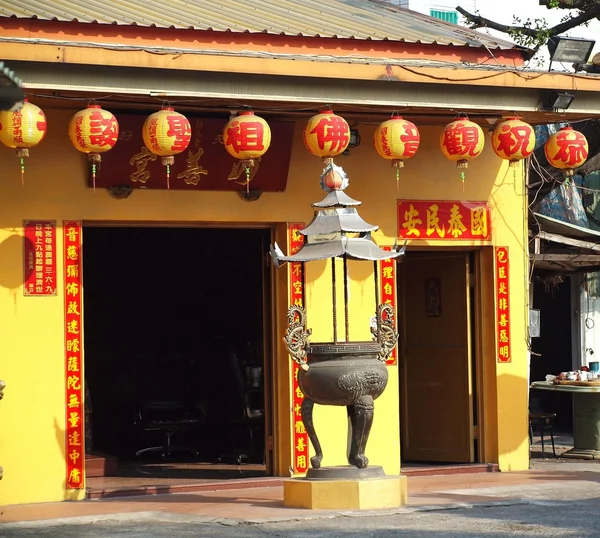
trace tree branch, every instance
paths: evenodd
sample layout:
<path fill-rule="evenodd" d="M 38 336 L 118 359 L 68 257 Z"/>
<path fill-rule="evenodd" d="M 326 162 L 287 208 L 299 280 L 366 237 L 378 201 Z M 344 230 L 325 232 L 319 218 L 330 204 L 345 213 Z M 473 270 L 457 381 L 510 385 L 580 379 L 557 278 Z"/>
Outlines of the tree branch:
<path fill-rule="evenodd" d="M 585 10 L 590 7 L 590 0 L 559 0 L 557 6 L 560 9 L 578 9 Z M 549 5 L 551 0 L 539 0 L 539 6 L 545 6 L 549 9 L 554 9 Z"/>
<path fill-rule="evenodd" d="M 557 25 L 549 29 L 550 36 L 562 34 L 570 29 L 585 23 L 595 18 L 600 17 L 600 4 L 597 4 L 585 11 L 584 11 L 577 16 Z"/>
<path fill-rule="evenodd" d="M 471 25 L 472 29 L 486 27 L 505 33 L 509 33 L 515 31 L 527 36 L 535 38 L 539 35 L 539 30 L 522 26 L 510 25 L 501 24 L 481 16 L 472 14 L 468 12 L 459 6 L 455 8 Z M 571 29 L 600 16 L 600 4 L 595 4 L 591 8 L 568 20 L 548 29 L 548 37 L 561 34 Z"/>
<path fill-rule="evenodd" d="M 477 28 L 486 27 L 505 33 L 508 33 L 512 30 L 518 30 L 534 38 L 537 34 L 535 30 L 523 27 L 518 27 L 510 25 L 501 24 L 481 16 L 472 14 L 468 12 L 458 5 L 455 9 L 467 19 L 473 29 Z"/>

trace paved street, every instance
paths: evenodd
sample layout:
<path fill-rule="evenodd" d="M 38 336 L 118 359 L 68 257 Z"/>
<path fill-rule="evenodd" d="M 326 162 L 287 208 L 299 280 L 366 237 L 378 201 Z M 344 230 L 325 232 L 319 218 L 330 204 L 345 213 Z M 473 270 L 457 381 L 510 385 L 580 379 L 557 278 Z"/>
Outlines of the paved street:
<path fill-rule="evenodd" d="M 342 538 L 353 536 L 382 538 L 400 536 L 423 538 L 533 536 L 600 537 L 600 461 L 577 462 L 560 459 L 533 459 L 531 472 L 483 473 L 409 478 L 409 504 L 401 508 L 383 511 L 315 511 L 285 508 L 282 504 L 282 487 L 260 487 L 247 489 L 107 499 L 80 503 L 45 503 L 0 508 L 0 537 L 113 538 L 203 537 Z"/>
<path fill-rule="evenodd" d="M 556 463 L 547 460 L 537 464 L 535 472 L 528 481 L 514 482 L 498 481 L 499 474 L 463 475 L 459 484 L 458 477 L 451 482 L 440 477 L 433 477 L 448 498 L 454 498 L 457 502 L 435 505 L 408 506 L 389 511 L 322 513 L 302 510 L 302 515 L 282 515 L 279 522 L 272 511 L 266 519 L 240 518 L 233 504 L 227 516 L 213 517 L 191 513 L 160 510 L 88 515 L 65 519 L 20 521 L 0 525 L 0 536 L 5 537 L 115 538 L 204 537 L 343 538 L 353 536 L 383 538 L 401 536 L 420 538 L 456 538 L 523 536 L 600 537 L 600 462 L 576 463 Z M 176 494 L 168 497 L 174 506 L 183 498 Z M 470 503 L 460 499 L 477 499 Z"/>
<path fill-rule="evenodd" d="M 485 537 L 528 536 L 600 537 L 600 497 L 575 501 L 535 501 L 528 504 L 435 510 L 381 516 L 340 516 L 331 518 L 259 524 L 245 524 L 229 525 L 220 523 L 148 521 L 131 521 L 103 522 L 52 527 L 0 530 L 0 535 L 4 537 L 19 537 L 30 536 L 45 537 L 126 538 L 183 537 L 228 537 L 343 538 L 353 536 L 383 538 L 401 536 L 418 538 Z"/>

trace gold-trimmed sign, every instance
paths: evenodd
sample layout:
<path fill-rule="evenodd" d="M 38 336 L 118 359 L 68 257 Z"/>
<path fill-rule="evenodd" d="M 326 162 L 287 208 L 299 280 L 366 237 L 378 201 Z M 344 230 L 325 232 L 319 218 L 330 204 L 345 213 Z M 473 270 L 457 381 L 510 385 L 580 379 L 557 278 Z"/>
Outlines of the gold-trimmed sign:
<path fill-rule="evenodd" d="M 404 239 L 426 239 L 449 240 L 490 241 L 492 237 L 491 222 L 491 210 L 488 202 L 450 201 L 398 200 L 398 237 Z"/>

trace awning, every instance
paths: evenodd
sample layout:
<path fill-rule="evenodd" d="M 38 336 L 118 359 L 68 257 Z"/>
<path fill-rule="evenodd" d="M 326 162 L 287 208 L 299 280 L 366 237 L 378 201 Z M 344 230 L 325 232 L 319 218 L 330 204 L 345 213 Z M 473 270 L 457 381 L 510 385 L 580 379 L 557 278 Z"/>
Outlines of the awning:
<path fill-rule="evenodd" d="M 600 271 L 600 231 L 589 229 L 537 213 L 533 214 L 539 226 L 539 232 L 533 236 L 532 248 L 530 254 L 530 258 L 535 270 L 565 275 L 580 273 Z"/>
<path fill-rule="evenodd" d="M 24 94 L 21 88 L 21 82 L 9 68 L 0 60 L 0 110 L 10 110 L 24 100 Z"/>

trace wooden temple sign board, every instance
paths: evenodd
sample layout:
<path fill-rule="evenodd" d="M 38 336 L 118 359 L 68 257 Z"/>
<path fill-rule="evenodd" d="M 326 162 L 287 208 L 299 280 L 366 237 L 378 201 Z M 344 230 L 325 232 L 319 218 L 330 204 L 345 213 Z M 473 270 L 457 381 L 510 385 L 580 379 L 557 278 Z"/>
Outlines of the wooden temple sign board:
<path fill-rule="evenodd" d="M 492 239 L 491 224 L 491 211 L 488 202 L 404 200 L 398 200 L 398 237 L 403 239 L 448 240 L 463 240 L 488 242 Z"/>
<path fill-rule="evenodd" d="M 508 247 L 495 247 L 495 273 L 496 295 L 496 316 L 497 332 L 496 336 L 497 342 L 497 363 L 508 363 L 512 362 L 511 355 L 510 328 L 510 305 L 509 282 L 509 258 Z"/>
<path fill-rule="evenodd" d="M 245 167 L 225 151 L 222 132 L 227 122 L 226 118 L 205 118 L 188 116 L 192 129 L 191 140 L 187 150 L 175 156 L 175 162 L 170 169 L 170 189 L 235 191 L 246 190 Z M 116 114 L 120 129 L 119 138 L 114 148 L 103 154 L 96 175 L 95 187 L 106 188 L 118 185 L 136 188 L 167 189 L 165 166 L 161 165 L 161 159 L 147 149 L 142 138 L 142 127 L 146 116 L 131 114 Z M 251 171 L 249 187 L 265 192 L 283 192 L 286 188 L 288 172 L 291 157 L 294 126 L 293 122 L 269 121 L 272 134 L 270 148 L 262 158 L 258 159 Z M 91 173 L 88 186 L 92 186 Z"/>
<path fill-rule="evenodd" d="M 64 249 L 65 319 L 65 379 L 66 396 L 65 404 L 66 416 L 65 439 L 66 474 L 66 489 L 84 489 L 85 450 L 84 443 L 84 423 L 85 419 L 84 400 L 84 380 L 82 358 L 83 343 L 82 308 L 81 223 L 77 221 L 63 221 Z"/>
<path fill-rule="evenodd" d="M 380 262 L 380 273 L 379 277 L 380 289 L 380 303 L 385 304 L 389 304 L 396 312 L 396 261 L 392 259 L 388 259 Z M 392 351 L 392 353 L 386 361 L 387 365 L 397 365 L 397 345 Z M 391 247 L 381 247 L 385 250 L 391 250 Z"/>
<path fill-rule="evenodd" d="M 27 220 L 23 222 L 24 248 L 24 283 L 23 292 L 25 296 L 56 296 L 57 292 L 56 236 L 56 221 L 34 220 Z"/>
<path fill-rule="evenodd" d="M 309 460 L 308 434 L 305 429 L 301 414 L 301 407 L 304 397 L 298 383 L 298 371 L 299 367 L 296 362 L 292 362 L 292 377 L 291 381 L 292 393 L 292 426 L 293 430 L 292 441 L 292 468 L 295 475 L 307 473 Z M 288 266 L 290 287 L 289 304 L 304 307 L 304 283 L 303 264 L 299 262 L 292 262 Z M 288 233 L 289 253 L 293 254 L 299 251 L 304 241 L 304 237 L 299 231 L 305 228 L 305 223 L 288 223 Z"/>

